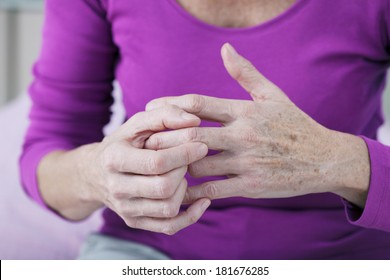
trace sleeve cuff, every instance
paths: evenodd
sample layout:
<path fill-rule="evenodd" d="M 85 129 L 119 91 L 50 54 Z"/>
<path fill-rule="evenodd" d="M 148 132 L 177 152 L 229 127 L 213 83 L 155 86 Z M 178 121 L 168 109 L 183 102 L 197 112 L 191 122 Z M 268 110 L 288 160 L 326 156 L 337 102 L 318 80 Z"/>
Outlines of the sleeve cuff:
<path fill-rule="evenodd" d="M 369 152 L 371 169 L 370 174 L 370 181 L 367 199 L 364 209 L 362 209 L 344 200 L 345 210 L 347 215 L 348 221 L 352 224 L 363 227 L 377 229 L 390 232 L 390 153 L 390 148 L 374 140 L 361 136 L 361 137 L 365 142 Z"/>
<path fill-rule="evenodd" d="M 44 143 L 46 144 L 36 145 L 25 150 L 20 158 L 20 175 L 23 188 L 27 195 L 31 198 L 41 206 L 46 209 L 51 210 L 45 203 L 39 190 L 37 175 L 37 169 L 40 162 L 44 156 L 53 151 L 64 150 L 69 150 L 73 148 L 73 146 L 69 144 L 61 143 Z"/>

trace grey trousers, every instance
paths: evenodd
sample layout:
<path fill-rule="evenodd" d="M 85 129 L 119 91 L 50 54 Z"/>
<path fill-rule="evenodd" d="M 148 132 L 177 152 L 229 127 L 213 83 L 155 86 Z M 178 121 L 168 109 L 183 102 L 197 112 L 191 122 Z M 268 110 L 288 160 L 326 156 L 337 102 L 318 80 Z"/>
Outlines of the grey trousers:
<path fill-rule="evenodd" d="M 155 249 L 151 247 L 141 244 L 129 241 L 107 236 L 98 233 L 94 233 L 87 238 L 81 249 L 78 259 L 81 260 L 168 260 L 169 257 Z"/>

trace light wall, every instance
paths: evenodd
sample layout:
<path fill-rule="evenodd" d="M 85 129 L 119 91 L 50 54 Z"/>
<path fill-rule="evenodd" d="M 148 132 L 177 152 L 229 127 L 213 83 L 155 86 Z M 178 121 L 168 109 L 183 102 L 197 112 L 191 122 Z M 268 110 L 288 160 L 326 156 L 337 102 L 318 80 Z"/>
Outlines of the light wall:
<path fill-rule="evenodd" d="M 390 74 L 388 74 L 388 83 L 387 88 L 384 94 L 384 109 L 386 116 L 387 121 L 389 124 L 390 120 Z"/>
<path fill-rule="evenodd" d="M 6 33 L 6 18 L 3 11 L 0 10 L 0 105 L 4 103 L 6 100 L 6 88 L 5 86 L 7 69 L 6 64 L 6 58 L 7 48 L 5 43 Z"/>
<path fill-rule="evenodd" d="M 42 11 L 34 9 L 28 10 L 0 10 L 0 106 L 11 100 L 21 93 L 25 91 L 32 80 L 31 67 L 38 56 L 41 42 L 41 27 L 43 23 L 43 16 Z"/>

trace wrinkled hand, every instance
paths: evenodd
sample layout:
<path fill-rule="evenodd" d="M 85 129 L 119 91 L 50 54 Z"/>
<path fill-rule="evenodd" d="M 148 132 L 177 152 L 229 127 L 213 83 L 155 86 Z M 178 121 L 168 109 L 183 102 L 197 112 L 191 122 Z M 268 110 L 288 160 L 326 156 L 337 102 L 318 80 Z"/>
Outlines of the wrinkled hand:
<path fill-rule="evenodd" d="M 220 153 L 205 158 L 190 165 L 189 170 L 192 176 L 199 177 L 227 175 L 227 180 L 213 181 L 188 188 L 187 203 L 203 197 L 214 199 L 232 197 L 263 198 L 272 198 L 289 197 L 307 194 L 331 191 L 343 178 L 334 178 L 330 171 L 334 166 L 335 157 L 332 148 L 338 143 L 330 131 L 317 123 L 292 103 L 283 91 L 258 72 L 251 63 L 238 54 L 228 43 L 222 49 L 222 56 L 227 72 L 253 97 L 252 101 L 222 99 L 198 95 L 190 95 L 162 98 L 151 101 L 147 106 L 147 110 L 153 110 L 170 105 L 174 105 L 203 119 L 221 123 L 223 127 L 194 127 L 153 134 L 146 142 L 146 148 L 158 150 L 170 148 L 190 142 L 204 142 L 210 149 L 220 151 Z"/>
<path fill-rule="evenodd" d="M 183 143 L 171 148 L 154 151 L 143 149 L 145 140 L 154 133 L 162 130 L 196 126 L 200 125 L 200 119 L 174 106 L 165 106 L 164 108 L 138 113 L 131 118 L 115 132 L 107 137 L 90 152 L 88 158 L 88 166 L 84 172 L 86 177 L 85 181 L 89 183 L 90 200 L 102 202 L 120 216 L 129 227 L 164 233 L 170 235 L 196 222 L 211 203 L 208 199 L 199 199 L 185 211 L 179 213 L 187 188 L 187 182 L 184 177 L 187 171 L 188 165 L 206 156 L 208 150 L 206 145 L 202 143 Z"/>

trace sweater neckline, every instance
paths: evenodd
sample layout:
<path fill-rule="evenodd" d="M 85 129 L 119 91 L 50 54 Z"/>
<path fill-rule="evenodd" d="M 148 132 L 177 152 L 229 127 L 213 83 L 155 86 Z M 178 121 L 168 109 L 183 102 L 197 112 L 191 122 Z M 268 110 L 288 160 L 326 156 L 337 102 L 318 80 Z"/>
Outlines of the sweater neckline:
<path fill-rule="evenodd" d="M 208 23 L 196 17 L 191 14 L 186 10 L 175 0 L 166 0 L 169 2 L 176 12 L 180 14 L 184 19 L 197 26 L 211 31 L 223 33 L 242 33 L 258 31 L 267 29 L 275 25 L 279 24 L 298 13 L 305 5 L 310 0 L 297 0 L 293 5 L 277 16 L 266 21 L 253 26 L 236 28 L 228 27 L 223 27 L 211 24 Z"/>

